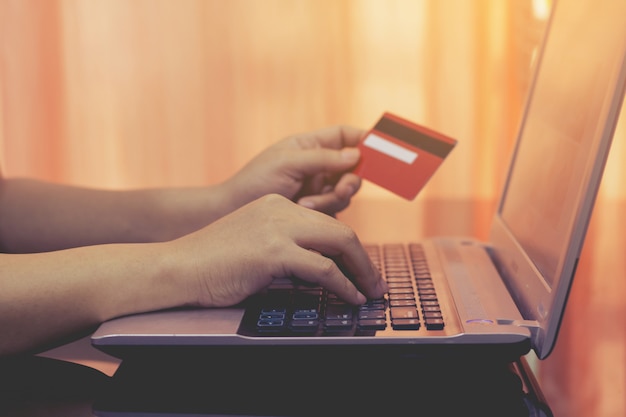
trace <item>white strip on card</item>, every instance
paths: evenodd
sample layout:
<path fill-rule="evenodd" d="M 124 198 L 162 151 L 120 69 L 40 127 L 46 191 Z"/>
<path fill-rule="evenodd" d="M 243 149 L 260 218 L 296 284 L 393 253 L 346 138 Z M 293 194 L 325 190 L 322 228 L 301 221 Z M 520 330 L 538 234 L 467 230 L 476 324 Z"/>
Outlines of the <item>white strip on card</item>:
<path fill-rule="evenodd" d="M 364 145 L 403 162 L 409 165 L 413 163 L 418 156 L 418 154 L 397 144 L 372 133 L 370 133 L 363 142 Z"/>

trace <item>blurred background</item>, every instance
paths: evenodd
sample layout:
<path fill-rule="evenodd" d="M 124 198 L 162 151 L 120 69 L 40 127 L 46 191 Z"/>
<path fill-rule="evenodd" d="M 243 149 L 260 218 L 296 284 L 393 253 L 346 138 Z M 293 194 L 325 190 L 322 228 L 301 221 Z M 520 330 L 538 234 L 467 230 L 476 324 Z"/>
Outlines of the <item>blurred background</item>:
<path fill-rule="evenodd" d="M 534 61 L 551 8 L 551 0 L 119 0 L 0 0 L 0 167 L 6 176 L 29 176 L 57 182 L 116 189 L 209 184 L 224 180 L 265 147 L 287 135 L 335 124 L 350 124 L 369 129 L 384 111 L 390 111 L 458 139 L 459 144 L 415 202 L 404 201 L 368 183 L 340 218 L 354 227 L 363 240 L 415 239 L 438 233 L 468 233 L 484 239 L 488 233 L 488 220 L 501 188 L 532 73 Z M 626 348 L 613 343 L 604 347 L 586 370 L 597 377 L 582 396 L 568 380 L 577 355 L 564 353 L 535 367 L 551 403 L 563 410 L 583 410 L 581 415 L 611 415 L 614 410 L 626 410 L 623 395 L 626 377 L 614 368 L 626 364 Z M 600 194 L 601 202 L 624 199 L 625 129 L 620 123 Z M 607 281 L 586 282 L 584 291 L 596 289 L 626 296 L 626 286 L 619 280 Z M 582 316 L 593 306 L 606 305 L 606 300 L 574 298 L 567 317 Z M 573 339 L 556 347 L 562 351 L 576 349 Z M 610 223 L 597 227 L 606 233 L 614 233 Z M 440 210 L 442 201 L 453 209 Z"/>

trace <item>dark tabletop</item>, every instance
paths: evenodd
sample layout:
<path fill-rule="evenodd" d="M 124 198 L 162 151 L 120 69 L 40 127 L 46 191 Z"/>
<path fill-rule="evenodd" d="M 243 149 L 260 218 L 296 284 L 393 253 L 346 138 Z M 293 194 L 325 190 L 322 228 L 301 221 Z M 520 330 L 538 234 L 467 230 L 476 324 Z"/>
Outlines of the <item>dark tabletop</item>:
<path fill-rule="evenodd" d="M 524 361 L 511 364 L 493 363 L 484 360 L 443 363 L 412 358 L 309 358 L 251 354 L 234 358 L 222 357 L 206 360 L 199 357 L 149 358 L 123 362 L 113 377 L 83 365 L 42 357 L 11 358 L 0 361 L 0 416 L 195 416 L 228 415 L 292 416 L 369 415 L 392 416 L 410 415 L 421 416 L 549 416 L 550 412 L 537 389 L 532 387 L 533 378 Z"/>

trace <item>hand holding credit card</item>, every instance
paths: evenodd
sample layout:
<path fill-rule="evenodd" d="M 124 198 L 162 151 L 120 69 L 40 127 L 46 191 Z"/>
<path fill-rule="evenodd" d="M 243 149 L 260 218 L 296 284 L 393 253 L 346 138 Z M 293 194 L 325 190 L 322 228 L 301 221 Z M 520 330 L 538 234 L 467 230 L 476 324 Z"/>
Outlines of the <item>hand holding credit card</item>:
<path fill-rule="evenodd" d="M 456 140 L 390 113 L 384 113 L 380 120 L 374 126 L 361 140 L 358 146 L 361 153 L 361 159 L 353 171 L 357 175 L 378 185 L 408 200 L 413 200 L 457 143 Z"/>

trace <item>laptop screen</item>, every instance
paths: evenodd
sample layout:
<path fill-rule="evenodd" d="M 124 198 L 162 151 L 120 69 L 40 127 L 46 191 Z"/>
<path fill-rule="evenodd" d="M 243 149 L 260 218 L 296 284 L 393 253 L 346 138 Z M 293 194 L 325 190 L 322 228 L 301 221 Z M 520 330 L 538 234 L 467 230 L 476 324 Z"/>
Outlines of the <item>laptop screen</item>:
<path fill-rule="evenodd" d="M 535 77 L 506 186 L 492 237 L 499 261 L 525 318 L 538 321 L 541 329 L 555 335 L 584 236 L 624 94 L 626 31 L 623 18 L 626 14 L 626 2 L 559 2 L 554 6 L 559 10 L 553 16 Z"/>
<path fill-rule="evenodd" d="M 554 286 L 563 258 L 567 251 L 571 231 L 579 208 L 577 202 L 582 193 L 585 178 L 589 176 L 597 145 L 594 139 L 602 127 L 601 118 L 605 105 L 607 90 L 605 85 L 611 77 L 613 69 L 607 59 L 590 57 L 590 53 L 598 38 L 602 44 L 602 33 L 594 33 L 592 24 L 589 30 L 555 31 L 551 34 L 564 39 L 551 39 L 551 43 L 563 45 L 558 54 L 549 54 L 543 57 L 541 76 L 537 78 L 533 98 L 533 104 L 527 116 L 523 134 L 527 139 L 520 142 L 507 191 L 507 198 L 502 208 L 502 216 L 505 222 L 541 273 L 549 287 Z M 564 48 L 568 43 L 577 46 L 572 48 Z M 598 32 L 604 29 L 595 27 Z"/>

